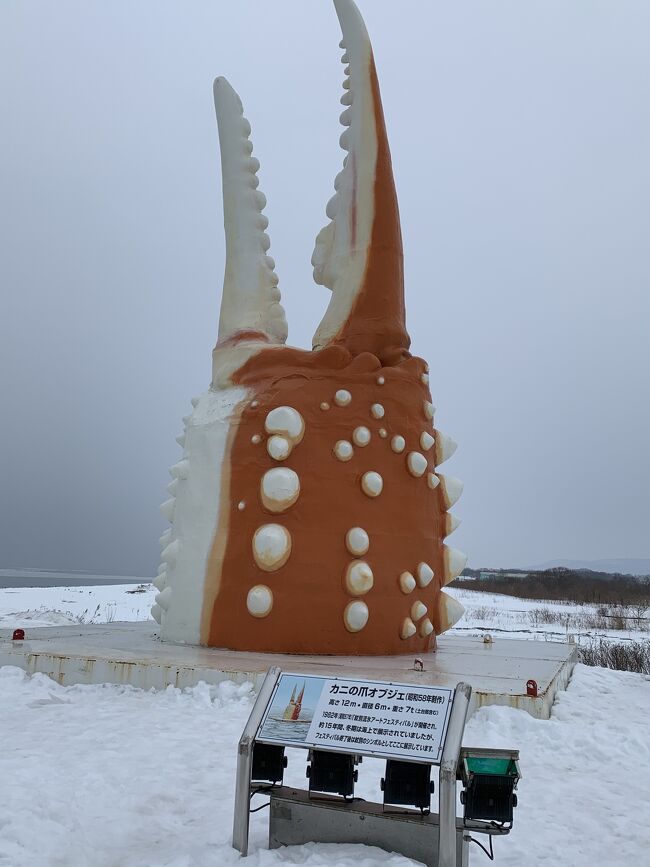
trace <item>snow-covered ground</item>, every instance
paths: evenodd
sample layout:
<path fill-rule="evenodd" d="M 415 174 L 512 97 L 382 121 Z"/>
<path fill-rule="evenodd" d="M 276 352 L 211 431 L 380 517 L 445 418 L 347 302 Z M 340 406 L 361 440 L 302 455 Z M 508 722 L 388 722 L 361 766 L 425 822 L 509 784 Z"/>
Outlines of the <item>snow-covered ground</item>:
<path fill-rule="evenodd" d="M 203 684 L 185 691 L 146 692 L 114 685 L 61 687 L 40 674 L 29 678 L 18 668 L 0 668 L 0 777 L 4 791 L 0 813 L 0 866 L 5 867 L 226 867 L 241 861 L 230 845 L 237 741 L 252 705 L 251 689 L 227 683 L 210 688 Z M 520 748 L 522 773 L 513 833 L 495 843 L 496 862 L 503 867 L 647 865 L 650 846 L 647 806 L 650 801 L 649 677 L 578 666 L 568 690 L 559 694 L 551 720 L 535 720 L 524 712 L 502 707 L 482 708 L 467 724 L 466 744 Z M 240 864 L 255 867 L 286 864 L 337 867 L 408 866 L 412 861 L 367 847 L 314 845 L 271 851 L 267 849 L 268 812 L 264 810 L 252 816 L 251 856 Z M 356 794 L 376 800 L 383 762 L 364 760 Z M 286 782 L 304 787 L 305 752 L 291 751 Z M 484 854 L 472 844 L 471 865 L 488 864 Z"/>
<path fill-rule="evenodd" d="M 149 619 L 156 591 L 153 585 L 124 584 L 120 585 L 102 585 L 87 587 L 25 587 L 0 589 L 0 627 L 33 629 L 37 627 L 67 625 L 79 623 L 103 623 L 117 621 L 137 621 Z"/>
<path fill-rule="evenodd" d="M 599 639 L 622 641 L 629 640 L 647 640 L 650 636 L 650 609 L 644 612 L 634 607 L 622 607 L 523 599 L 510 596 L 456 588 L 446 588 L 465 608 L 465 614 L 449 634 L 482 636 L 488 633 L 494 637 L 558 641 L 567 641 L 572 635 L 578 643 Z M 612 628 L 617 625 L 625 628 Z"/>
<path fill-rule="evenodd" d="M 228 683 L 155 693 L 111 685 L 62 687 L 39 674 L 30 679 L 18 668 L 0 668 L 0 776 L 4 795 L 0 812 L 0 867 L 219 867 L 241 863 L 230 843 L 237 741 L 252 705 L 252 688 Z M 559 694 L 549 720 L 539 721 L 524 712 L 502 707 L 483 708 L 469 721 L 464 742 L 471 745 L 520 748 L 523 775 L 512 834 L 495 842 L 496 863 L 507 867 L 650 864 L 650 830 L 644 817 L 650 798 L 650 676 L 578 666 L 567 691 Z M 132 585 L 0 590 L 0 626 L 33 628 L 68 623 L 147 619 L 155 591 L 149 584 L 140 592 Z M 454 633 L 566 641 L 567 633 L 580 636 L 649 637 L 643 622 L 630 632 L 587 627 L 591 607 L 533 601 L 463 590 L 452 590 L 468 609 Z M 251 867 L 291 864 L 307 867 L 408 867 L 416 862 L 369 847 L 312 845 L 273 851 L 267 849 L 268 811 L 252 815 L 251 856 L 244 864 Z M 378 782 L 383 773 L 383 762 L 364 759 L 356 795 L 380 801 Z M 305 787 L 305 752 L 290 751 L 286 783 Z M 484 854 L 472 844 L 470 865 L 489 864 Z"/>

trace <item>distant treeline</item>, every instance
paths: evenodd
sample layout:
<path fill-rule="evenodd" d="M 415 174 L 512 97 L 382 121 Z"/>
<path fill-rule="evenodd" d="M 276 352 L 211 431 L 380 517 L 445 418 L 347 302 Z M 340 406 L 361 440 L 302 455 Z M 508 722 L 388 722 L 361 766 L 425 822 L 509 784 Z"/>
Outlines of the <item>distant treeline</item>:
<path fill-rule="evenodd" d="M 471 590 L 509 595 L 521 598 L 545 600 L 559 600 L 590 603 L 603 603 L 617 605 L 631 605 L 650 602 L 650 576 L 640 577 L 555 567 L 544 571 L 530 572 L 523 570 L 488 570 L 465 569 L 459 578 L 450 585 Z M 486 576 L 477 581 L 481 574 Z"/>

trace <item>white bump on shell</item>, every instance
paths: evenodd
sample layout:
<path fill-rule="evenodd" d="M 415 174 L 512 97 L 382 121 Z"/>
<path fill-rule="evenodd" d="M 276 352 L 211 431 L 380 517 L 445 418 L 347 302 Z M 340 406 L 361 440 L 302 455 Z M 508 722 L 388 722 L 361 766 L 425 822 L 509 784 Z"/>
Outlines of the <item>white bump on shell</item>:
<path fill-rule="evenodd" d="M 351 443 L 344 440 L 339 440 L 334 447 L 334 453 L 338 460 L 345 462 L 349 461 L 352 458 L 354 451 Z"/>
<path fill-rule="evenodd" d="M 320 407 L 320 408 L 322 411 L 326 411 L 330 409 L 330 404 L 327 402 L 321 402 Z"/>
<path fill-rule="evenodd" d="M 427 460 L 420 452 L 410 452 L 407 458 L 407 466 L 410 474 L 415 477 L 421 477 L 425 472 L 427 468 Z"/>
<path fill-rule="evenodd" d="M 300 481 L 296 472 L 286 467 L 276 467 L 265 472 L 260 482 L 260 497 L 265 508 L 274 513 L 279 513 L 285 511 L 295 503 L 300 493 Z"/>
<path fill-rule="evenodd" d="M 419 628 L 418 630 L 421 637 L 426 637 L 430 635 L 434 630 L 433 624 L 431 622 L 427 617 L 419 624 Z"/>
<path fill-rule="evenodd" d="M 369 471 L 362 476 L 361 485 L 363 491 L 367 496 L 375 498 L 381 494 L 383 487 L 383 480 L 380 474 L 373 471 Z"/>
<path fill-rule="evenodd" d="M 352 437 L 354 444 L 358 446 L 363 447 L 367 445 L 370 441 L 371 437 L 371 432 L 367 427 L 363 426 L 358 426 L 354 431 Z"/>
<path fill-rule="evenodd" d="M 253 408 L 257 408 L 259 405 L 259 401 L 255 400 L 253 400 L 250 405 L 252 409 Z"/>
<path fill-rule="evenodd" d="M 421 376 L 421 380 L 426 386 L 429 382 L 429 376 L 427 373 L 423 373 Z"/>
<path fill-rule="evenodd" d="M 400 637 L 405 640 L 411 637 L 415 634 L 417 630 L 415 625 L 411 619 L 407 617 L 403 622 L 400 631 Z"/>
<path fill-rule="evenodd" d="M 417 621 L 421 619 L 427 612 L 427 608 L 420 600 L 414 602 L 411 608 L 411 617 L 413 621 Z"/>
<path fill-rule="evenodd" d="M 420 445 L 423 451 L 427 451 L 434 445 L 435 441 L 434 437 L 426 431 L 421 433 L 420 440 Z"/>
<path fill-rule="evenodd" d="M 429 473 L 427 477 L 427 483 L 429 488 L 433 490 L 439 485 L 440 481 L 437 475 L 433 473 Z"/>
<path fill-rule="evenodd" d="M 243 500 L 238 503 L 238 508 L 241 512 L 242 511 L 244 510 L 246 505 L 245 500 L 244 502 Z"/>
<path fill-rule="evenodd" d="M 380 428 L 378 431 L 379 436 L 382 438 L 387 438 L 388 434 L 387 430 L 384 428 Z"/>
<path fill-rule="evenodd" d="M 343 616 L 345 628 L 350 632 L 357 632 L 364 628 L 368 621 L 369 613 L 367 605 L 363 602 L 359 600 L 355 600 L 346 606 Z"/>
<path fill-rule="evenodd" d="M 435 408 L 432 403 L 428 401 L 424 401 L 423 406 L 425 416 L 428 420 L 432 420 L 435 410 Z"/>
<path fill-rule="evenodd" d="M 356 560 L 348 565 L 346 572 L 345 583 L 347 591 L 354 596 L 359 596 L 363 595 L 371 590 L 374 582 L 373 571 L 366 561 Z"/>
<path fill-rule="evenodd" d="M 361 527 L 354 527 L 347 531 L 345 541 L 346 547 L 350 554 L 354 556 L 360 556 L 365 554 L 369 549 L 369 537 L 367 532 Z"/>
<path fill-rule="evenodd" d="M 350 404 L 352 397 L 350 392 L 344 389 L 336 391 L 334 398 L 335 403 L 339 406 L 346 406 Z"/>
<path fill-rule="evenodd" d="M 292 448 L 292 443 L 286 437 L 275 435 L 269 438 L 267 442 L 267 450 L 270 457 L 277 461 L 285 460 L 290 455 Z"/>
<path fill-rule="evenodd" d="M 254 434 L 251 438 L 251 442 L 254 444 L 258 444 L 261 442 L 262 438 L 260 434 Z"/>
<path fill-rule="evenodd" d="M 378 403 L 374 403 L 371 408 L 371 413 L 374 418 L 377 419 L 383 418 L 385 414 L 384 406 Z"/>
<path fill-rule="evenodd" d="M 416 571 L 417 581 L 420 587 L 426 587 L 430 583 L 434 576 L 434 572 L 427 563 L 422 562 L 418 564 Z"/>
<path fill-rule="evenodd" d="M 278 524 L 264 524 L 255 531 L 252 543 L 254 559 L 259 568 L 265 571 L 274 571 L 282 567 L 289 558 L 291 551 L 291 537 L 289 531 L 284 527 Z"/>
<path fill-rule="evenodd" d="M 286 406 L 280 406 L 270 411 L 267 416 L 265 422 L 266 431 L 271 434 L 279 434 L 283 435 L 291 441 L 293 445 L 297 445 L 302 439 L 304 433 L 305 425 L 304 421 L 300 413 L 292 407 Z"/>
<path fill-rule="evenodd" d="M 273 603 L 273 594 L 270 588 L 265 585 L 256 585 L 249 590 L 247 597 L 247 607 L 249 612 L 252 616 L 260 618 L 268 615 L 272 609 Z"/>
<path fill-rule="evenodd" d="M 377 379 L 377 384 L 382 385 L 386 384 L 385 383 L 385 379 L 383 376 L 379 376 Z"/>
<path fill-rule="evenodd" d="M 403 593 L 407 594 L 411 593 L 416 586 L 416 582 L 415 579 L 411 573 L 406 571 L 401 574 L 399 578 L 399 582 L 400 588 Z"/>
<path fill-rule="evenodd" d="M 400 453 L 404 450 L 406 443 L 404 437 L 398 435 L 393 437 L 391 441 L 391 449 L 396 453 Z"/>

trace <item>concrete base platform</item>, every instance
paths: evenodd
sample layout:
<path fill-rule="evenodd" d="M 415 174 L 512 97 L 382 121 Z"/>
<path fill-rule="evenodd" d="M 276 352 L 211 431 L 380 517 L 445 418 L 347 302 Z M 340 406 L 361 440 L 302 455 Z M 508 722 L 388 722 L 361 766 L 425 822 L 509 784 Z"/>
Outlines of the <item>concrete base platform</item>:
<path fill-rule="evenodd" d="M 164 643 L 159 640 L 154 622 L 144 622 L 38 628 L 28 632 L 24 642 L 11 641 L 11 630 L 0 630 L 0 665 L 15 665 L 30 673 L 44 673 L 62 685 L 100 683 L 128 684 L 141 688 L 190 687 L 202 680 L 212 685 L 228 679 L 238 683 L 249 681 L 258 689 L 269 666 L 276 665 L 285 670 L 331 677 L 336 676 L 454 687 L 461 680 L 470 683 L 473 689 L 472 710 L 484 705 L 498 704 L 520 708 L 539 718 L 548 718 L 556 693 L 567 685 L 577 658 L 576 645 L 511 639 L 497 639 L 489 645 L 478 639 L 442 635 L 439 639 L 437 652 L 422 656 L 423 671 L 415 670 L 413 656 L 359 657 L 309 656 L 251 653 Z M 538 696 L 527 695 L 526 682 L 531 679 L 537 682 Z"/>

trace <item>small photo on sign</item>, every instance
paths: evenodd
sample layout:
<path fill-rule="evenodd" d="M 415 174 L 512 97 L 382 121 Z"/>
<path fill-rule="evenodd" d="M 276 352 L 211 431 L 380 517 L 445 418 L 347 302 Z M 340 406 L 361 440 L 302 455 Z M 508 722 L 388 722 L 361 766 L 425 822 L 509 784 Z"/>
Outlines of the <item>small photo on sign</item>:
<path fill-rule="evenodd" d="M 324 683 L 323 678 L 283 674 L 280 679 L 277 690 L 257 738 L 276 741 L 305 742 Z"/>

